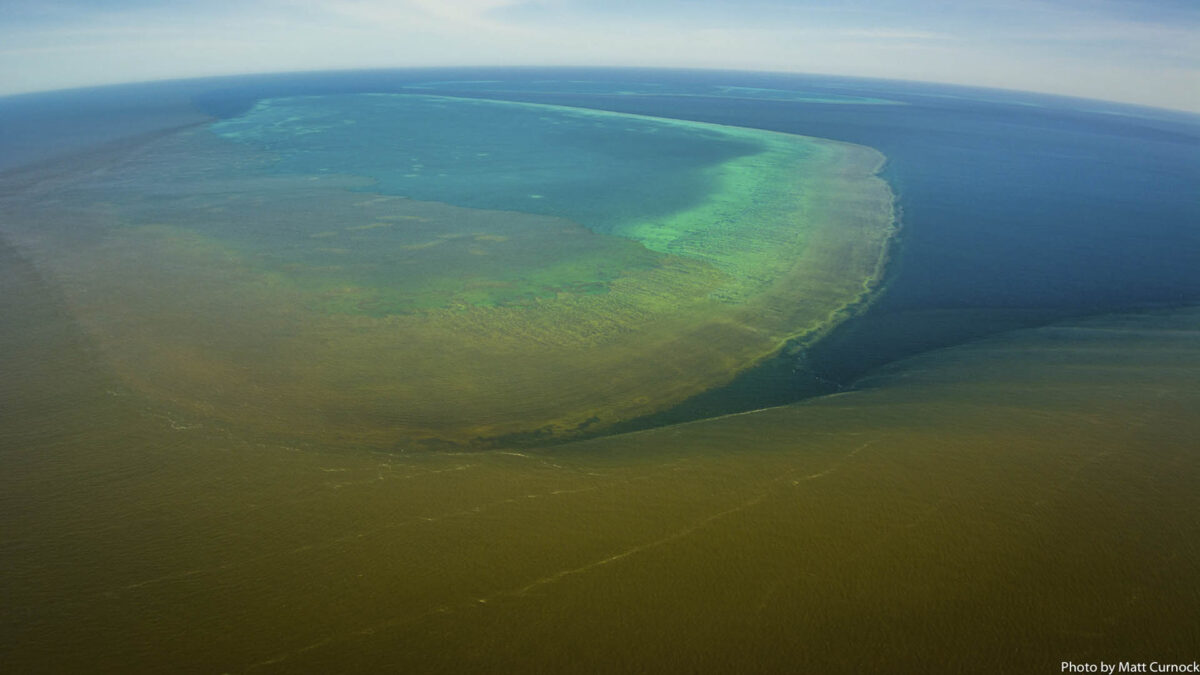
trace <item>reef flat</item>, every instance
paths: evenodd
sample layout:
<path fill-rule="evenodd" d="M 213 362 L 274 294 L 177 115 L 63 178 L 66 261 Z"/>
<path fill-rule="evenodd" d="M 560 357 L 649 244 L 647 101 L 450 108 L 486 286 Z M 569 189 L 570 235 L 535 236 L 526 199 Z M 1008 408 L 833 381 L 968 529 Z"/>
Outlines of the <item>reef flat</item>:
<path fill-rule="evenodd" d="M 125 382 L 193 416 L 315 439 L 390 447 L 494 444 L 496 438 L 556 439 L 660 410 L 726 382 L 795 339 L 839 322 L 878 282 L 894 222 L 892 192 L 878 175 L 884 156 L 863 146 L 765 131 L 543 105 L 405 94 L 267 99 L 244 116 L 156 141 L 84 176 L 64 174 L 49 188 L 25 194 L 15 238 L 62 283 L 68 302 Z"/>

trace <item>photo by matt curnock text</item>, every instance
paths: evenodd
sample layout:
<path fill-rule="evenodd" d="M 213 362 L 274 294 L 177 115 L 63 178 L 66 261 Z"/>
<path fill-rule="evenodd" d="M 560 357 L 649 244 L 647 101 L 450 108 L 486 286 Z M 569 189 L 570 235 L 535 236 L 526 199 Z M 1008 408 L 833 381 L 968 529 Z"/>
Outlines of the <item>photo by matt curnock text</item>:
<path fill-rule="evenodd" d="M 1062 661 L 1060 672 L 1067 673 L 1099 673 L 1103 674 L 1120 673 L 1200 673 L 1200 662 L 1182 663 L 1163 663 L 1155 661 L 1150 662 L 1078 663 Z"/>

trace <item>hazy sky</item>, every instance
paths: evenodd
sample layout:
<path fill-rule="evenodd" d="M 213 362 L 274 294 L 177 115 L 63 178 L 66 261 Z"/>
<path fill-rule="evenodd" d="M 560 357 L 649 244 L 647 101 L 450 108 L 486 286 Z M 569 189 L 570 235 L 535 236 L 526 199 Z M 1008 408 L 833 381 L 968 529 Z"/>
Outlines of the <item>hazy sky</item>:
<path fill-rule="evenodd" d="M 461 0 L 0 0 L 0 94 L 117 82 L 235 73 L 363 67 L 450 65 L 642 65 L 809 72 L 945 82 L 1050 92 L 1200 111 L 1200 0 Z"/>

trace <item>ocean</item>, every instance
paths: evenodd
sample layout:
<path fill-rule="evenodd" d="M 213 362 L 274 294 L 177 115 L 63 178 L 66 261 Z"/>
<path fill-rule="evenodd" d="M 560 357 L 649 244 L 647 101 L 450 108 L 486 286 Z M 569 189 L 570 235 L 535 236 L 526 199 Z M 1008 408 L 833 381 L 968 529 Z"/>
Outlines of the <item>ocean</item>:
<path fill-rule="evenodd" d="M 1071 661 L 1191 661 L 1200 630 L 1200 542 L 1196 406 L 1200 398 L 1200 120 L 1186 114 L 1012 92 L 798 75 L 652 70 L 446 69 L 227 78 L 0 98 L 3 317 L 0 327 L 0 541 L 3 661 L 17 672 L 736 671 L 1040 671 Z M 378 129 L 360 146 L 311 122 L 321 117 L 363 125 L 395 123 L 430 145 L 395 162 Z M 450 113 L 481 105 L 503 134 L 459 135 Z M 848 172 L 845 184 L 798 179 L 834 165 Z M 794 242 L 761 223 L 810 222 Z M 711 221 L 721 203 L 730 230 L 688 229 Z M 625 114 L 597 117 L 557 107 Z M 416 108 L 446 104 L 432 119 Z"/>

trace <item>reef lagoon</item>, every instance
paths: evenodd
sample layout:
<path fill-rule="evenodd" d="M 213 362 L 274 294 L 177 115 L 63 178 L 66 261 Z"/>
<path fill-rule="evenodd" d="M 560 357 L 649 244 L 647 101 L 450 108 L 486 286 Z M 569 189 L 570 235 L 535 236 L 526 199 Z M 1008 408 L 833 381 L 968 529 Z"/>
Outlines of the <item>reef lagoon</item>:
<path fill-rule="evenodd" d="M 106 157 L 99 169 L 54 177 L 26 190 L 10 212 L 17 242 L 50 269 L 112 367 L 132 387 L 211 420 L 400 450 L 433 445 L 494 445 L 497 438 L 525 435 L 551 440 L 654 412 L 724 383 L 799 337 L 824 330 L 864 298 L 879 279 L 894 221 L 891 191 L 877 175 L 884 157 L 862 146 L 749 129 L 545 105 L 404 94 L 354 94 L 267 99 L 240 116 L 150 141 L 131 152 Z"/>
<path fill-rule="evenodd" d="M 4 663 L 20 672 L 737 671 L 1039 671 L 1070 661 L 1191 661 L 1200 630 L 1200 500 L 1197 496 L 1200 384 L 1200 122 L 1194 116 L 1088 101 L 927 85 L 788 75 L 624 70 L 439 70 L 241 77 L 0 98 L 6 170 L 1 176 L 0 501 Z"/>

